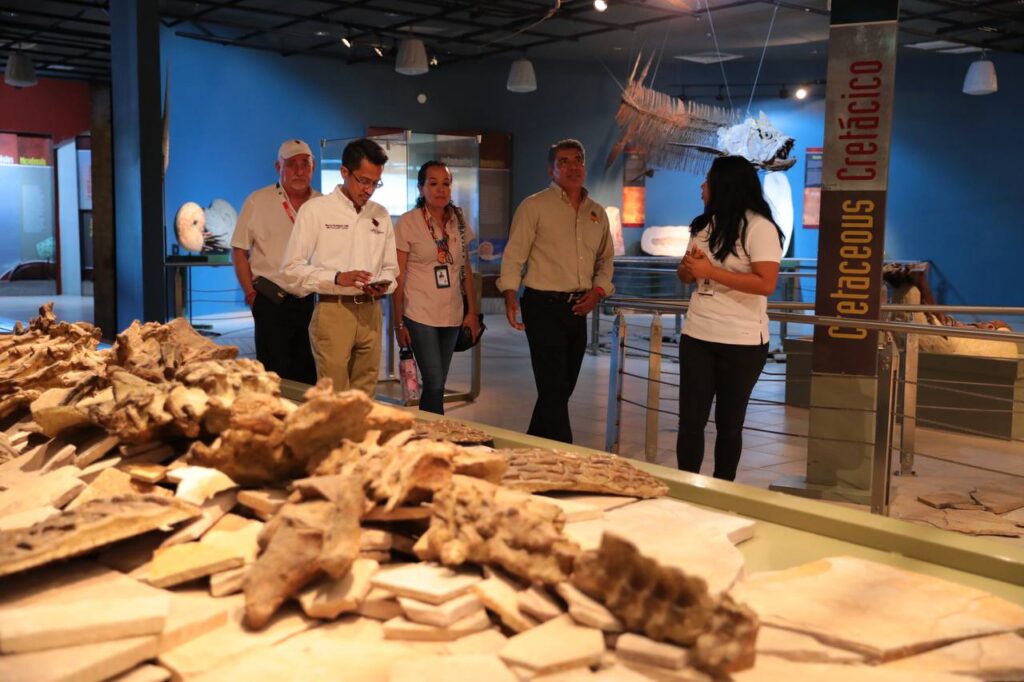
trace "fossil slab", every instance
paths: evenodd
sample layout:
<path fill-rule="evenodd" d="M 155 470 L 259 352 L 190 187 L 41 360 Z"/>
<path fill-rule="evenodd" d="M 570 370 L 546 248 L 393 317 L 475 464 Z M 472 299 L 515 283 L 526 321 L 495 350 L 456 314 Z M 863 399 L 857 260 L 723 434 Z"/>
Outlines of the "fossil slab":
<path fill-rule="evenodd" d="M 739 671 L 753 665 L 759 620 L 749 607 L 737 603 L 727 593 L 716 597 L 709 594 L 704 580 L 671 566 L 664 566 L 640 553 L 632 543 L 607 531 L 598 550 L 583 552 L 577 561 L 571 582 L 589 596 L 602 602 L 623 624 L 628 631 L 641 633 L 656 641 L 666 641 L 690 647 L 693 666 L 714 674 Z"/>
<path fill-rule="evenodd" d="M 417 422 L 413 428 L 417 438 L 441 441 L 446 441 L 465 446 L 478 445 L 489 445 L 493 443 L 493 436 L 483 431 L 454 420 L 444 419 Z"/>
<path fill-rule="evenodd" d="M 823 642 L 858 652 L 874 660 L 888 661 L 966 638 L 1009 631 L 1024 627 L 1024 607 L 976 589 L 939 579 L 852 557 L 832 557 L 789 569 L 750 576 L 733 589 L 734 597 L 751 605 L 765 623 L 813 635 Z"/>
<path fill-rule="evenodd" d="M 605 650 L 604 636 L 599 629 L 578 626 L 566 615 L 549 621 L 537 627 L 511 637 L 499 654 L 507 664 L 523 667 L 537 674 L 599 664 Z"/>
<path fill-rule="evenodd" d="M 500 566 L 513 575 L 531 582 L 550 584 L 566 581 L 579 548 L 563 536 L 564 516 L 558 507 L 538 501 L 527 494 L 491 484 L 479 479 L 454 474 L 449 485 L 435 494 L 430 529 L 419 540 L 416 549 L 420 558 L 439 561 L 446 565 L 456 566 L 468 561 L 486 565 Z"/>
<path fill-rule="evenodd" d="M 522 449 L 504 449 L 496 451 L 505 456 L 508 462 L 508 468 L 502 481 L 503 485 L 531 492 L 558 491 L 572 491 L 616 494 L 639 497 L 657 497 L 665 495 L 668 491 L 667 486 L 656 478 L 634 466 L 626 458 L 600 453 L 585 455 L 561 451 L 536 448 Z"/>
<path fill-rule="evenodd" d="M 923 675 L 937 673 L 953 673 L 972 676 L 988 680 L 1024 680 L 1024 636 L 1012 632 L 996 635 L 970 639 L 888 663 L 884 668 L 911 671 Z"/>
<path fill-rule="evenodd" d="M 711 594 L 717 594 L 730 588 L 744 572 L 744 555 L 732 544 L 752 536 L 755 522 L 743 518 L 705 510 L 670 499 L 656 499 L 640 501 L 605 513 L 604 518 L 568 524 L 565 528 L 565 534 L 584 549 L 598 549 L 603 534 L 610 532 L 629 539 L 643 555 L 652 558 L 664 566 L 676 567 L 688 574 L 704 578 Z"/>
<path fill-rule="evenodd" d="M 74 510 L 53 516 L 29 528 L 0 533 L 0 577 L 12 574 L 54 561 L 80 555 L 93 549 L 160 528 L 168 527 L 200 515 L 200 510 L 192 505 L 174 499 L 151 495 L 127 495 L 104 500 L 94 500 Z"/>

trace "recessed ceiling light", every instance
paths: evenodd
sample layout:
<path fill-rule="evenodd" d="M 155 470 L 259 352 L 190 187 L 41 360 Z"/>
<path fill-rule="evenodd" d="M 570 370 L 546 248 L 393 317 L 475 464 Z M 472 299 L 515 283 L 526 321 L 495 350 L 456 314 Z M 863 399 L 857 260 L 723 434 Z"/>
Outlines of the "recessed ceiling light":
<path fill-rule="evenodd" d="M 594 0 L 593 6 L 595 10 L 599 12 L 603 12 L 608 9 L 608 5 L 606 0 Z"/>
<path fill-rule="evenodd" d="M 75 67 L 70 65 L 62 64 L 53 64 L 42 67 L 42 68 L 54 70 L 65 71 L 71 71 L 75 69 Z"/>
<path fill-rule="evenodd" d="M 944 40 L 937 40 L 935 41 L 929 41 L 907 44 L 906 47 L 923 50 L 940 50 L 958 47 L 963 47 L 962 43 L 955 42 Z"/>
<path fill-rule="evenodd" d="M 678 55 L 674 55 L 672 58 L 701 64 L 712 64 L 734 60 L 742 58 L 742 55 L 712 51 L 706 51 L 697 53 Z"/>
<path fill-rule="evenodd" d="M 320 30 L 315 32 L 315 35 L 321 37 L 325 37 L 325 36 L 329 35 L 327 31 Z"/>
<path fill-rule="evenodd" d="M 795 93 L 795 97 L 800 100 L 805 99 L 808 95 L 808 90 L 803 87 L 799 87 Z"/>

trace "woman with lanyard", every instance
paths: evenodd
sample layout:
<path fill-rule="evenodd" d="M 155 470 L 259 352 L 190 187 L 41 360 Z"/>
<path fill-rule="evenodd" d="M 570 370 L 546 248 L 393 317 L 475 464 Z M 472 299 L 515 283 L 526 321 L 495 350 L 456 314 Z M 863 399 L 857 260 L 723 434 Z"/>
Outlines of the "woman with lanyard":
<path fill-rule="evenodd" d="M 396 244 L 400 272 L 394 299 L 400 322 L 397 328 L 397 338 L 401 348 L 411 347 L 422 375 L 422 386 L 419 409 L 443 415 L 444 388 L 456 342 L 462 327 L 468 327 L 475 339 L 480 332 L 471 267 L 467 257 L 467 245 L 474 237 L 461 212 L 451 201 L 452 174 L 441 161 L 427 161 L 419 170 L 417 183 L 420 195 L 415 208 L 402 215 L 395 225 Z M 463 292 L 467 296 L 464 308 Z"/>
<path fill-rule="evenodd" d="M 769 335 L 766 298 L 775 290 L 782 253 L 783 236 L 762 193 L 756 170 L 743 156 L 725 156 L 714 161 L 701 188 L 705 211 L 691 223 L 690 248 L 676 271 L 681 282 L 698 284 L 692 297 L 680 340 L 680 417 L 676 448 L 679 469 L 699 474 L 704 454 L 704 432 L 713 399 L 717 401 L 714 478 L 734 480 L 742 449 L 742 433 L 748 401 L 767 359 Z"/>

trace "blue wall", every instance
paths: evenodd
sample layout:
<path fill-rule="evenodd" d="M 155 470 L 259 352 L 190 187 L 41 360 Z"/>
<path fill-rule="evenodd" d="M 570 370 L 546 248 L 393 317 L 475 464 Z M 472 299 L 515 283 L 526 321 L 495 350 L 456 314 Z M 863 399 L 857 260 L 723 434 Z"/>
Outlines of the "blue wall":
<path fill-rule="evenodd" d="M 397 75 L 389 63 L 354 65 L 303 57 L 290 57 L 193 41 L 163 30 L 161 50 L 171 74 L 171 152 L 166 184 L 168 223 L 178 205 L 191 199 L 204 205 L 221 196 L 239 208 L 247 193 L 274 180 L 273 164 L 277 146 L 285 137 L 300 137 L 315 145 L 319 139 L 360 135 L 369 126 L 391 126 L 424 131 L 499 131 L 513 134 L 513 204 L 546 185 L 545 150 L 552 141 L 573 135 L 588 146 L 589 185 L 598 202 L 620 205 L 621 165 L 604 166 L 616 133 L 614 115 L 618 105 L 618 87 L 612 77 L 625 80 L 626 64 L 610 65 L 612 74 L 599 62 L 536 62 L 539 90 L 525 95 L 506 92 L 507 59 L 459 64 L 413 78 Z M 905 49 L 898 64 L 887 248 L 888 258 L 933 260 L 947 286 L 947 303 L 1024 305 L 1024 295 L 1012 275 L 1024 246 L 1024 196 L 1017 175 L 1024 144 L 1016 119 L 1024 106 L 1024 56 L 995 54 L 1001 92 L 987 97 L 968 97 L 959 91 L 970 56 L 934 55 L 914 57 Z M 755 98 L 751 111 L 765 110 L 777 126 L 795 138 L 799 161 L 790 172 L 797 223 L 794 240 L 796 256 L 816 256 L 817 231 L 801 229 L 804 147 L 821 146 L 824 114 L 820 88 L 806 101 Z M 699 178 L 687 173 L 660 171 L 648 183 L 647 224 L 686 224 L 700 211 Z M 197 299 L 224 299 L 231 303 L 196 305 L 196 314 L 241 307 L 242 300 L 230 268 L 200 268 L 193 281 Z M 675 63 L 662 65 L 656 87 L 674 93 L 679 83 L 719 83 L 718 68 Z M 797 83 L 823 77 L 824 64 L 809 61 L 765 65 L 761 81 Z M 752 82 L 754 64 L 730 63 L 725 68 L 732 82 Z M 734 89 L 734 103 L 745 107 L 749 90 Z M 629 241 L 638 240 L 638 230 L 626 230 Z M 415 102 L 420 92 L 429 96 L 426 105 Z"/>

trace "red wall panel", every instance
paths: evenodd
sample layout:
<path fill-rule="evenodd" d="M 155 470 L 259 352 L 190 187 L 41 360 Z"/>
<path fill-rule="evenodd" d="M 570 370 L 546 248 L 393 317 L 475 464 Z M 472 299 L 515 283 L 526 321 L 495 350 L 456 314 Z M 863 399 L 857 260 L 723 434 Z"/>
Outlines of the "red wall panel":
<path fill-rule="evenodd" d="M 87 82 L 40 78 L 36 86 L 20 89 L 13 88 L 0 80 L 0 131 L 26 133 L 49 134 L 57 142 L 90 131 L 90 87 Z"/>

